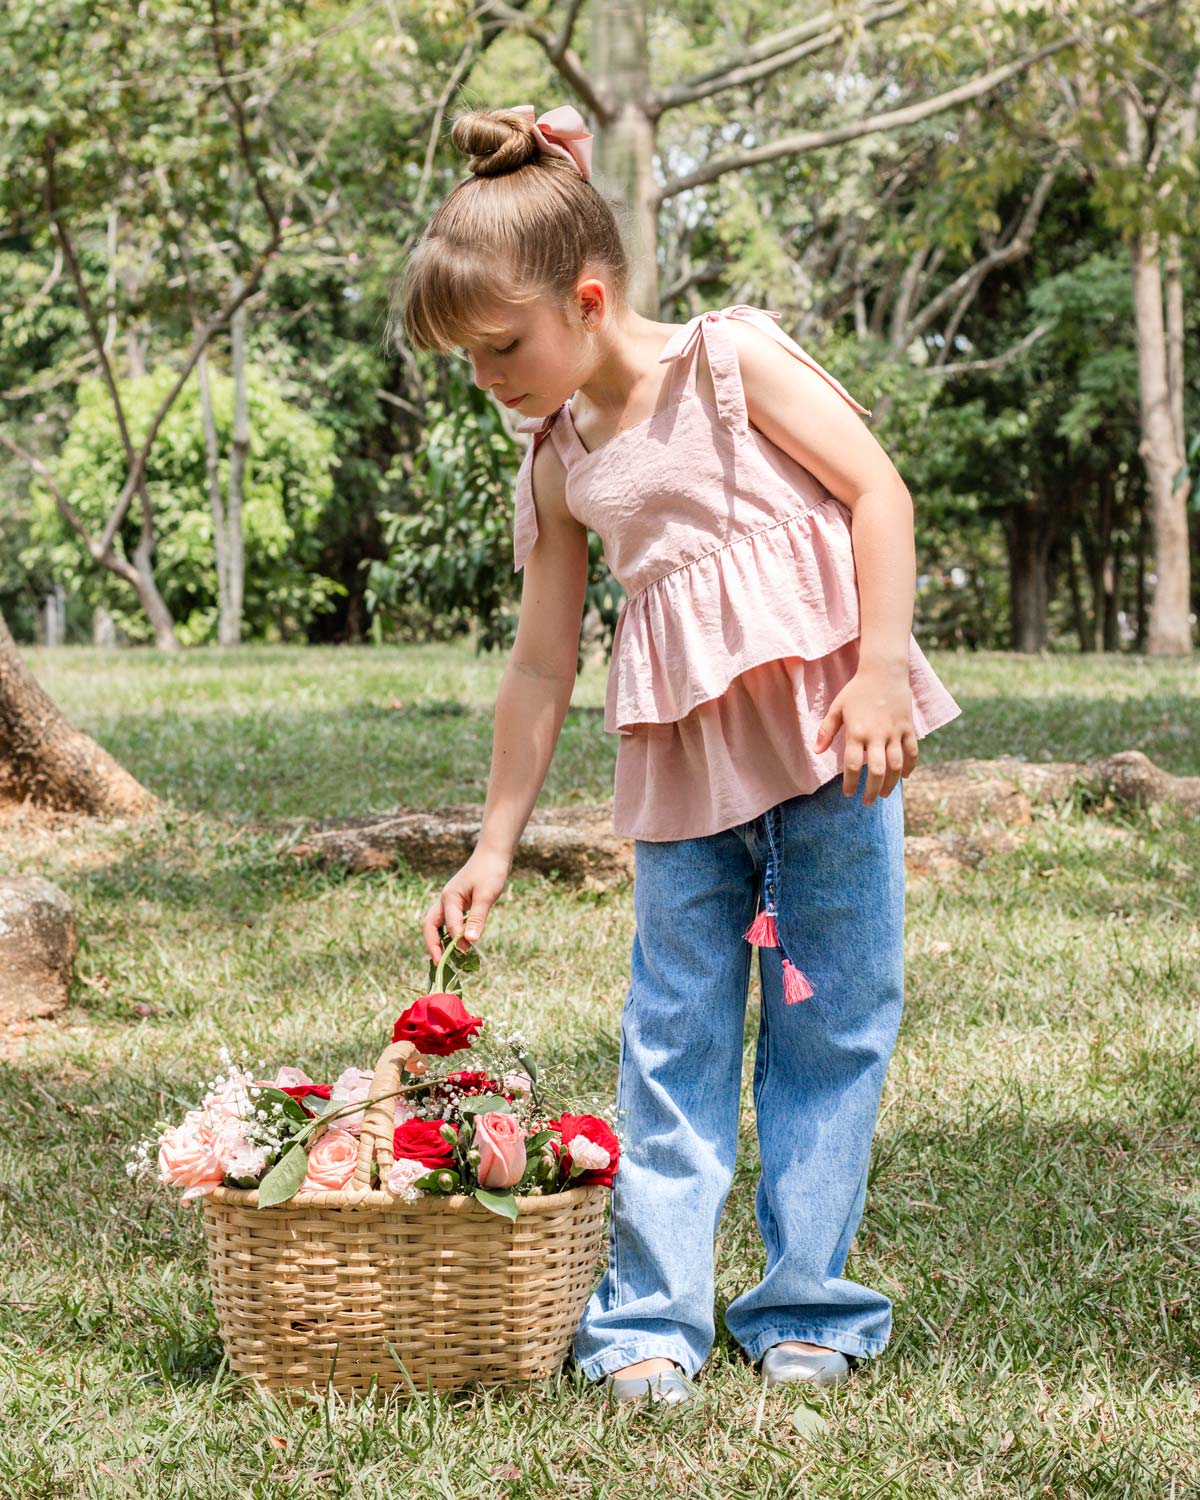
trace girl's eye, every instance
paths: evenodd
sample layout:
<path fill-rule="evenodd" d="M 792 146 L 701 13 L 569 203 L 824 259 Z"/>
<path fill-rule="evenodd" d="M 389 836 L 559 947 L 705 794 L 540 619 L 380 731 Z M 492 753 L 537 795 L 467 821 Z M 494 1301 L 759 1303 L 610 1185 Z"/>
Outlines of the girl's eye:
<path fill-rule="evenodd" d="M 517 346 L 518 340 L 513 340 L 509 345 L 504 348 L 498 349 L 493 352 L 503 355 L 512 352 Z"/>

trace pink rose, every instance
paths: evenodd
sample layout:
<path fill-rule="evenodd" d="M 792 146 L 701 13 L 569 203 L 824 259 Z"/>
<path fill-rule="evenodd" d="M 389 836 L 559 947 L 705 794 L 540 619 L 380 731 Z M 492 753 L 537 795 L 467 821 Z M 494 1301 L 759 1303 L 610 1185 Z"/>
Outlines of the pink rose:
<path fill-rule="evenodd" d="M 515 1185 L 525 1173 L 527 1161 L 524 1133 L 518 1121 L 511 1115 L 497 1110 L 477 1117 L 472 1144 L 481 1153 L 477 1171 L 479 1185 L 486 1188 L 506 1188 Z"/>
<path fill-rule="evenodd" d="M 170 1128 L 161 1137 L 158 1155 L 159 1181 L 186 1188 L 180 1201 L 187 1202 L 211 1192 L 221 1184 L 225 1170 L 215 1151 L 213 1131 L 203 1111 L 193 1110 L 188 1112 L 181 1124 Z"/>
<path fill-rule="evenodd" d="M 396 1159 L 389 1170 L 385 1184 L 388 1192 L 407 1201 L 413 1201 L 424 1196 L 423 1190 L 413 1187 L 414 1182 L 425 1175 L 431 1170 L 421 1162 L 402 1157 Z"/>
<path fill-rule="evenodd" d="M 365 1113 L 365 1101 L 369 1098 L 373 1077 L 373 1072 L 351 1067 L 345 1070 L 332 1086 L 330 1101 L 335 1108 L 340 1108 L 353 1104 L 363 1104 L 364 1108 L 348 1114 L 341 1114 L 332 1124 L 358 1135 L 361 1131 Z"/>
<path fill-rule="evenodd" d="M 353 1133 L 330 1126 L 315 1143 L 309 1152 L 307 1174 L 298 1191 L 337 1191 L 346 1187 L 353 1176 L 358 1161 L 359 1143 Z"/>

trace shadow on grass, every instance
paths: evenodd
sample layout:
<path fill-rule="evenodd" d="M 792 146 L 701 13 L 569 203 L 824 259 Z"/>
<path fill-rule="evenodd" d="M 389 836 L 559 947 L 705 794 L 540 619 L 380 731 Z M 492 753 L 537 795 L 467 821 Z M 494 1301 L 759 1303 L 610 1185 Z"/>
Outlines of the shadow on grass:
<path fill-rule="evenodd" d="M 1200 1328 L 1190 1314 L 1198 1227 L 1180 1180 L 1195 1151 L 1186 1090 L 1163 1089 L 1142 1118 L 1044 1118 L 1014 1110 L 1007 1094 L 969 1123 L 922 1121 L 877 1139 L 866 1210 L 845 1275 L 891 1295 L 896 1312 L 888 1357 L 916 1364 L 1067 1372 L 1083 1360 L 1100 1359 L 1120 1377 L 1141 1383 L 1153 1369 L 1166 1378 L 1185 1377 L 1200 1363 Z M 146 1373 L 164 1378 L 204 1378 L 220 1358 L 209 1313 L 199 1223 L 179 1208 L 172 1191 L 148 1181 L 129 1182 L 121 1170 L 125 1146 L 174 1106 L 161 1076 L 135 1071 L 124 1078 L 120 1097 L 98 1080 L 58 1087 L 59 1110 L 48 1110 L 34 1080 L 15 1067 L 0 1066 L 2 1095 L 30 1121 L 21 1157 L 7 1174 L 5 1193 L 21 1203 L 22 1262 L 37 1269 L 37 1290 L 21 1292 L 20 1317 L 26 1338 L 42 1344 L 121 1342 L 141 1352 Z M 744 1111 L 736 1175 L 720 1228 L 717 1274 L 717 1349 L 732 1359 L 742 1358 L 723 1326 L 723 1308 L 762 1275 L 764 1254 L 752 1206 L 758 1169 L 751 1112 Z M 1179 1055 L 1162 1048 L 1153 1061 L 1159 1079 L 1179 1073 Z M 585 1040 L 573 1065 L 615 1069 Z M 34 1160 L 71 1161 L 72 1171 L 32 1177 Z"/>

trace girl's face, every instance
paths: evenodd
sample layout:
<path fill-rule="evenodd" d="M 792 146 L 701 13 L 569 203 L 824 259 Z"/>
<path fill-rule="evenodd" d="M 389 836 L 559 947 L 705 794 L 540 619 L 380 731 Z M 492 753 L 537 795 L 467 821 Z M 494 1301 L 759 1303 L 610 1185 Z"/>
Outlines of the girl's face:
<path fill-rule="evenodd" d="M 593 311 L 563 306 L 547 297 L 522 304 L 497 304 L 492 316 L 503 327 L 499 333 L 463 348 L 471 362 L 475 384 L 524 417 L 541 417 L 555 412 L 583 383 L 595 358 L 594 342 L 582 325 L 583 319 L 595 316 Z"/>

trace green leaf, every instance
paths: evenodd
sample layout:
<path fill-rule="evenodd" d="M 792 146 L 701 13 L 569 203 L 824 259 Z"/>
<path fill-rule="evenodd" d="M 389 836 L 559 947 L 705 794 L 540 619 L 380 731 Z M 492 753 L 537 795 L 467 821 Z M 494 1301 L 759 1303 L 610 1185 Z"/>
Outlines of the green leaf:
<path fill-rule="evenodd" d="M 525 1143 L 528 1156 L 532 1156 L 553 1137 L 554 1131 L 547 1129 L 538 1132 L 534 1135 L 527 1138 Z"/>
<path fill-rule="evenodd" d="M 420 1178 L 416 1179 L 412 1185 L 419 1189 L 439 1195 L 446 1195 L 454 1193 L 460 1185 L 459 1175 L 455 1169 L 450 1167 L 445 1167 L 432 1170 Z M 441 1174 L 448 1174 L 452 1181 L 451 1185 L 447 1187 L 440 1185 L 437 1179 Z"/>
<path fill-rule="evenodd" d="M 287 1201 L 298 1191 L 307 1174 L 308 1154 L 301 1144 L 293 1144 L 262 1181 L 259 1188 L 259 1207 L 268 1207 Z"/>
<path fill-rule="evenodd" d="M 300 1102 L 275 1087 L 268 1086 L 262 1088 L 256 1101 L 257 1107 L 267 1109 L 269 1113 L 273 1105 L 280 1104 L 285 1115 L 298 1123 L 306 1123 L 309 1117 Z"/>
<path fill-rule="evenodd" d="M 465 1116 L 494 1112 L 513 1114 L 514 1108 L 502 1095 L 465 1095 L 458 1104 L 459 1113 Z"/>
<path fill-rule="evenodd" d="M 536 1064 L 532 1056 L 526 1052 L 517 1052 L 519 1062 L 528 1075 L 532 1083 L 536 1085 L 538 1076 L 538 1072 Z"/>
<path fill-rule="evenodd" d="M 330 1099 L 326 1099 L 319 1095 L 311 1094 L 303 1096 L 299 1102 L 310 1111 L 319 1116 L 343 1106 Z"/>
<path fill-rule="evenodd" d="M 514 1196 L 510 1193 L 504 1193 L 477 1187 L 474 1191 L 474 1197 L 484 1206 L 494 1213 L 515 1221 L 519 1214 L 519 1207 Z"/>

